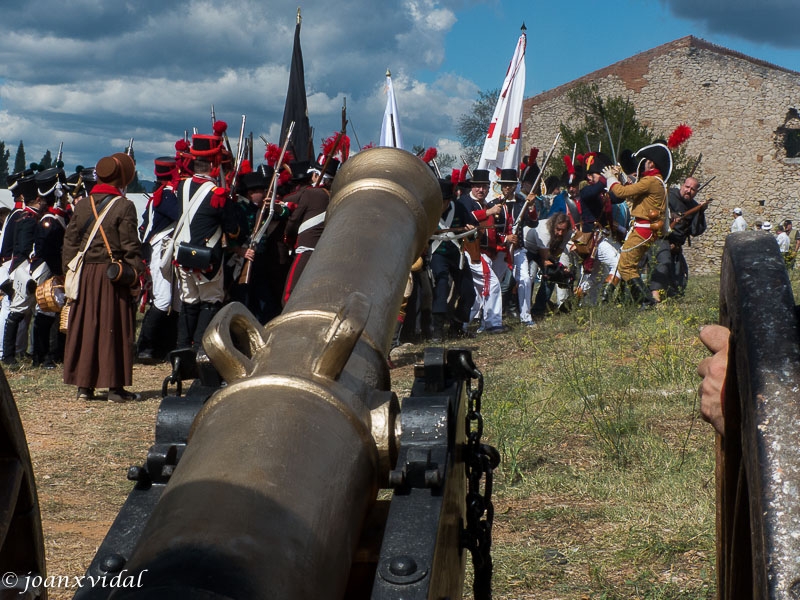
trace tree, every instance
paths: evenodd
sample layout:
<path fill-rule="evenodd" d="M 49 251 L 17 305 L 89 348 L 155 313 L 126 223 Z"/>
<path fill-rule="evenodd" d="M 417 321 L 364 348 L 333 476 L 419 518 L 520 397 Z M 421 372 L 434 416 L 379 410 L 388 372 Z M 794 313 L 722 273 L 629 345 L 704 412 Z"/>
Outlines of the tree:
<path fill-rule="evenodd" d="M 666 140 L 668 134 L 654 132 L 639 121 L 636 115 L 634 106 L 629 100 L 620 96 L 601 98 L 596 84 L 580 84 L 567 93 L 567 99 L 573 110 L 573 115 L 578 124 L 573 129 L 561 122 L 560 126 L 561 138 L 559 151 L 562 155 L 579 155 L 600 150 L 610 157 L 616 155 L 618 163 L 621 152 L 625 149 L 635 151 L 659 139 Z M 673 170 L 670 182 L 680 181 L 691 169 L 692 160 L 687 158 L 684 148 L 672 149 L 673 163 Z M 547 175 L 562 173 L 563 167 L 559 161 L 552 160 L 548 166 Z"/>
<path fill-rule="evenodd" d="M 6 149 L 5 142 L 0 140 L 0 187 L 4 189 L 8 187 L 7 179 L 9 172 L 9 165 L 10 151 Z"/>
<path fill-rule="evenodd" d="M 473 104 L 470 112 L 463 115 L 459 118 L 457 129 L 465 153 L 464 158 L 471 164 L 477 163 L 480 157 L 487 132 L 493 116 L 498 97 L 500 93 L 499 88 L 485 91 L 479 91 L 477 99 Z"/>
<path fill-rule="evenodd" d="M 24 171 L 27 167 L 23 142 L 24 141 L 20 140 L 15 159 L 14 168 L 14 173 L 18 173 Z"/>
<path fill-rule="evenodd" d="M 39 169 L 44 170 L 48 169 L 54 166 L 52 156 L 49 148 L 45 153 L 42 158 L 39 162 Z"/>

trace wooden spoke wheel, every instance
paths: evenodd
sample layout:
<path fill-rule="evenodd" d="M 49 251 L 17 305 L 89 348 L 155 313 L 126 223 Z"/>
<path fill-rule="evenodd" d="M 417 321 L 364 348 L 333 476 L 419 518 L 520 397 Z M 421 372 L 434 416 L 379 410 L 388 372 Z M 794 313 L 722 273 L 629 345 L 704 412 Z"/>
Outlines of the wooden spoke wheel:
<path fill-rule="evenodd" d="M 759 598 L 800 598 L 800 328 L 788 274 L 774 237 L 757 232 L 731 234 L 726 241 L 721 275 L 720 322 L 731 329 L 731 346 L 725 390 L 725 436 L 717 438 L 717 569 L 718 597 L 725 600 Z"/>

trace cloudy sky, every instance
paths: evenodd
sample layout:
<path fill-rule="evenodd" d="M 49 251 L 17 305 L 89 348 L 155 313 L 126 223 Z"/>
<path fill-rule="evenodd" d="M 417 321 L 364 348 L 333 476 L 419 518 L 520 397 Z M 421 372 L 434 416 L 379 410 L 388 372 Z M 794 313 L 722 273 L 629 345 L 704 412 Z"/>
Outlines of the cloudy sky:
<path fill-rule="evenodd" d="M 211 132 L 210 105 L 214 104 L 218 118 L 230 123 L 229 136 L 237 137 L 242 114 L 247 115 L 247 132 L 278 140 L 288 78 L 297 4 L 272 0 L 31 0 L 27 2 L 1 0 L 4 26 L 0 42 L 0 138 L 11 151 L 12 166 L 18 142 L 24 140 L 27 162 L 38 161 L 48 148 L 54 154 L 62 140 L 68 173 L 78 164 L 91 165 L 101 156 L 123 150 L 133 136 L 141 178 L 152 179 L 152 158 L 172 154 L 175 141 L 196 126 L 201 133 Z M 760 59 L 800 72 L 800 37 L 795 34 L 796 0 L 591 0 L 558 3 L 535 0 L 349 0 L 335 3 L 307 2 L 302 5 L 302 44 L 309 109 L 316 144 L 339 128 L 341 108 L 346 97 L 352 148 L 378 141 L 385 102 L 384 72 L 391 69 L 406 147 L 436 145 L 441 152 L 458 153 L 456 128 L 459 116 L 468 111 L 479 91 L 500 87 L 523 23 L 527 25 L 528 41 L 526 97 L 552 88 L 631 55 L 690 34 Z"/>

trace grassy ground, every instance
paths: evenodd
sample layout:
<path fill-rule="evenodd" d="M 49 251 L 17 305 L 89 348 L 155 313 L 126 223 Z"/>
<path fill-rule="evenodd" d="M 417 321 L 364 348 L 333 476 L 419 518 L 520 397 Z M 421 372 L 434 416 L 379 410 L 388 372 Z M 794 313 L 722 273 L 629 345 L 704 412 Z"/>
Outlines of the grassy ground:
<path fill-rule="evenodd" d="M 707 353 L 697 339 L 699 325 L 717 320 L 718 280 L 698 277 L 691 280 L 686 299 L 647 311 L 617 306 L 588 309 L 551 318 L 535 328 L 514 328 L 508 333 L 469 340 L 477 364 L 485 375 L 484 410 L 488 440 L 502 452 L 502 464 L 495 477 L 494 598 L 581 599 L 697 599 L 714 597 L 714 517 L 713 434 L 698 418 L 696 363 Z M 153 440 L 153 431 L 165 367 L 135 366 L 133 390 L 144 392 L 143 401 L 121 405 L 98 401 L 75 401 L 75 390 L 60 383 L 60 373 L 27 369 L 7 374 L 23 420 L 35 468 L 45 532 L 49 575 L 82 575 L 132 485 L 124 479 L 128 465 L 142 463 Z M 393 388 L 401 398 L 410 391 L 414 359 L 422 353 L 423 346 L 404 347 L 404 365 L 393 371 Z M 71 598 L 67 590 L 51 590 L 51 598 Z"/>

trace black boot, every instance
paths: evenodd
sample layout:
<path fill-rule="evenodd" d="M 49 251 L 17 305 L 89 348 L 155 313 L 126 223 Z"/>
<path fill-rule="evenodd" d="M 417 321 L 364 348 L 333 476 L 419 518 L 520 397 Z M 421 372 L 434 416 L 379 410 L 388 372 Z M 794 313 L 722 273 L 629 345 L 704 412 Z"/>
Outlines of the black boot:
<path fill-rule="evenodd" d="M 196 329 L 200 311 L 200 303 L 191 304 L 182 303 L 179 319 L 177 340 L 176 345 L 176 349 L 184 349 L 193 347 L 193 337 Z"/>
<path fill-rule="evenodd" d="M 643 307 L 649 307 L 655 305 L 656 302 L 640 277 L 635 278 L 627 281 L 633 301 L 639 304 Z"/>
<path fill-rule="evenodd" d="M 157 354 L 164 360 L 168 357 L 170 352 L 176 348 L 179 321 L 180 313 L 173 309 L 168 314 L 164 320 L 164 329 L 158 339 L 157 348 Z"/>
<path fill-rule="evenodd" d="M 199 348 L 202 344 L 203 335 L 214 316 L 221 308 L 221 303 L 215 303 L 201 302 L 194 338 L 194 347 Z"/>
<path fill-rule="evenodd" d="M 444 338 L 445 314 L 439 313 L 433 313 L 433 323 L 431 340 L 430 341 L 434 343 L 441 343 Z"/>
<path fill-rule="evenodd" d="M 50 334 L 55 317 L 41 313 L 37 313 L 34 318 L 32 330 L 33 346 L 33 366 L 51 369 L 56 368 L 50 351 Z"/>
<path fill-rule="evenodd" d="M 3 341 L 3 363 L 7 366 L 16 366 L 19 364 L 16 359 L 16 341 L 20 323 L 24 320 L 24 313 L 15 312 L 11 312 L 8 317 L 6 322 Z"/>
<path fill-rule="evenodd" d="M 165 333 L 163 325 L 167 316 L 166 313 L 152 306 L 147 311 L 143 319 L 137 344 L 137 360 L 144 364 L 155 364 L 158 360 L 156 353 L 156 347 L 158 338 Z"/>

